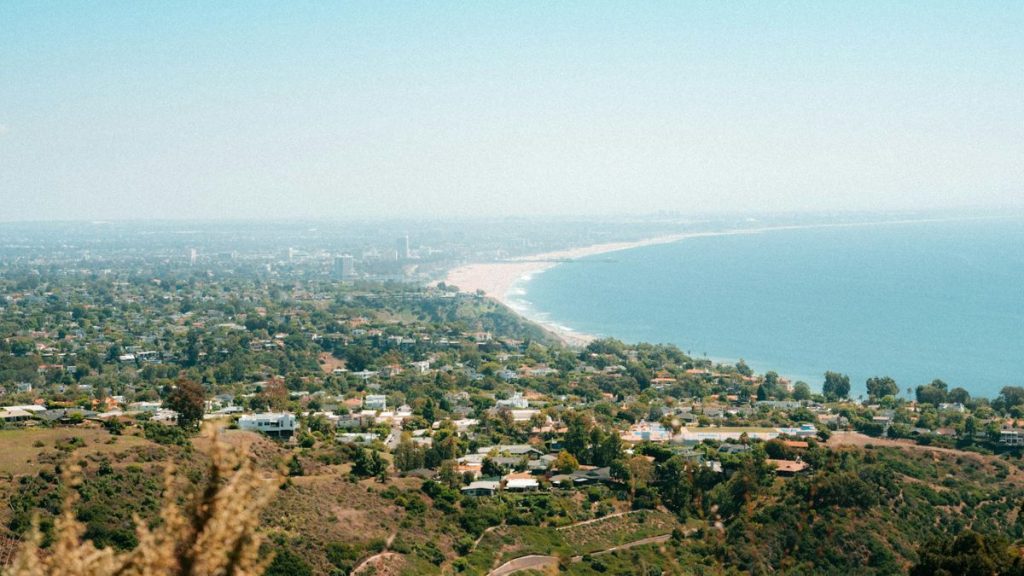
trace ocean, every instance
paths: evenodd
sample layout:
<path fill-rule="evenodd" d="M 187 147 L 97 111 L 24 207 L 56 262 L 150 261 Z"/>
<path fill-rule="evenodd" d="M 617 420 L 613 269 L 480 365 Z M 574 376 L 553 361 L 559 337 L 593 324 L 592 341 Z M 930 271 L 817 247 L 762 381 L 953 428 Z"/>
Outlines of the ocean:
<path fill-rule="evenodd" d="M 962 386 L 974 396 L 995 397 L 1004 385 L 1024 386 L 1024 219 L 993 219 L 767 231 L 755 234 L 702 237 L 595 256 L 561 264 L 528 279 L 512 295 L 516 307 L 530 317 L 581 332 L 624 340 L 672 343 L 694 356 L 732 362 L 742 358 L 758 372 L 771 370 L 819 389 L 826 369 L 850 375 L 853 398 L 864 393 L 867 377 L 891 375 L 904 391 L 939 378 L 953 387 Z"/>

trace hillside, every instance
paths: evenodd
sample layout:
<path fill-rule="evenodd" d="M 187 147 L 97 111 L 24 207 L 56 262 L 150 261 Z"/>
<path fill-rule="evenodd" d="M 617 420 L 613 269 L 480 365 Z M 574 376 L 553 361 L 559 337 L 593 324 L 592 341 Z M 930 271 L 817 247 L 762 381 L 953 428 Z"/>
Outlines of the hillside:
<path fill-rule="evenodd" d="M 937 542 L 968 529 L 1018 540 L 1024 533 L 1020 510 L 1024 487 L 1020 471 L 996 456 L 896 447 L 813 446 L 801 455 L 816 471 L 797 478 L 779 478 L 751 456 L 725 481 L 689 495 L 687 522 L 661 510 L 624 512 L 601 518 L 588 512 L 590 502 L 565 494 L 508 495 L 488 500 L 456 498 L 442 486 L 411 478 L 394 478 L 384 483 L 352 478 L 350 463 L 329 463 L 329 447 L 290 448 L 251 433 L 228 430 L 221 436 L 226 443 L 245 448 L 265 472 L 280 469 L 295 455 L 303 466 L 303 475 L 288 478 L 262 517 L 262 529 L 278 557 L 268 573 L 344 574 L 358 566 L 360 573 L 403 574 L 455 573 L 486 574 L 520 557 L 535 556 L 538 570 L 558 566 L 570 574 L 625 573 L 764 573 L 805 574 L 828 572 L 887 574 L 908 571 L 920 558 L 921 543 Z M 162 490 L 162 469 L 171 461 L 196 482 L 201 478 L 207 440 L 197 439 L 184 445 L 160 444 L 145 438 L 142 429 L 129 428 L 117 436 L 99 428 L 29 429 L 0 431 L 0 454 L 6 455 L 0 493 L 10 504 L 0 518 L 11 536 L 24 531 L 33 513 L 40 513 L 44 531 L 49 530 L 62 493 L 58 471 L 75 462 L 85 470 L 77 516 L 87 525 L 86 536 L 100 544 L 123 548 L 136 545 L 131 514 L 154 519 Z"/>

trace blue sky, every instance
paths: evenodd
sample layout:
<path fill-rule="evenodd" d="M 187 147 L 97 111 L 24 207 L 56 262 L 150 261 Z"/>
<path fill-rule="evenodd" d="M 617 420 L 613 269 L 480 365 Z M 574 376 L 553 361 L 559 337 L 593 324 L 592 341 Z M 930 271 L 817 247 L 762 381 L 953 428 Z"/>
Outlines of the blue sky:
<path fill-rule="evenodd" d="M 646 213 L 661 210 L 692 212 L 848 210 L 1023 206 L 1024 187 L 1024 3 L 1018 2 L 507 2 L 58 2 L 6 0 L 0 11 L 0 220 L 131 218 L 328 217 Z"/>

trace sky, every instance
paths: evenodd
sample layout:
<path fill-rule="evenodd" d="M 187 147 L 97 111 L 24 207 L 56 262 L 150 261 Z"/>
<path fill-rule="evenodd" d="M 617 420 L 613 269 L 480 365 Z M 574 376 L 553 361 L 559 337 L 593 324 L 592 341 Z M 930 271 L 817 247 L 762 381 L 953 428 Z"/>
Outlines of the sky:
<path fill-rule="evenodd" d="M 0 221 L 102 219 L 333 218 L 645 214 L 657 211 L 692 213 L 1021 208 L 1024 199 L 1024 2 L 920 1 L 624 2 L 305 2 L 6 0 L 0 3 Z"/>

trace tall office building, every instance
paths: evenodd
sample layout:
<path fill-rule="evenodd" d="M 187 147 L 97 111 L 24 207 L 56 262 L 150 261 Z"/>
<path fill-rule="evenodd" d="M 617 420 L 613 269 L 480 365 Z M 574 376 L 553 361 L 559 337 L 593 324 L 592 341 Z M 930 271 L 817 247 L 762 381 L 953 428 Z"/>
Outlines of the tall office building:
<path fill-rule="evenodd" d="M 354 257 L 346 254 L 346 255 L 337 256 L 334 260 L 333 273 L 336 278 L 343 279 L 351 279 L 355 277 Z"/>
<path fill-rule="evenodd" d="M 191 248 L 189 251 L 189 258 L 190 266 L 195 266 L 197 260 L 198 252 L 196 248 Z"/>
<path fill-rule="evenodd" d="M 396 258 L 399 260 L 405 260 L 410 258 L 409 238 L 407 234 L 405 236 L 398 238 L 396 242 Z"/>

